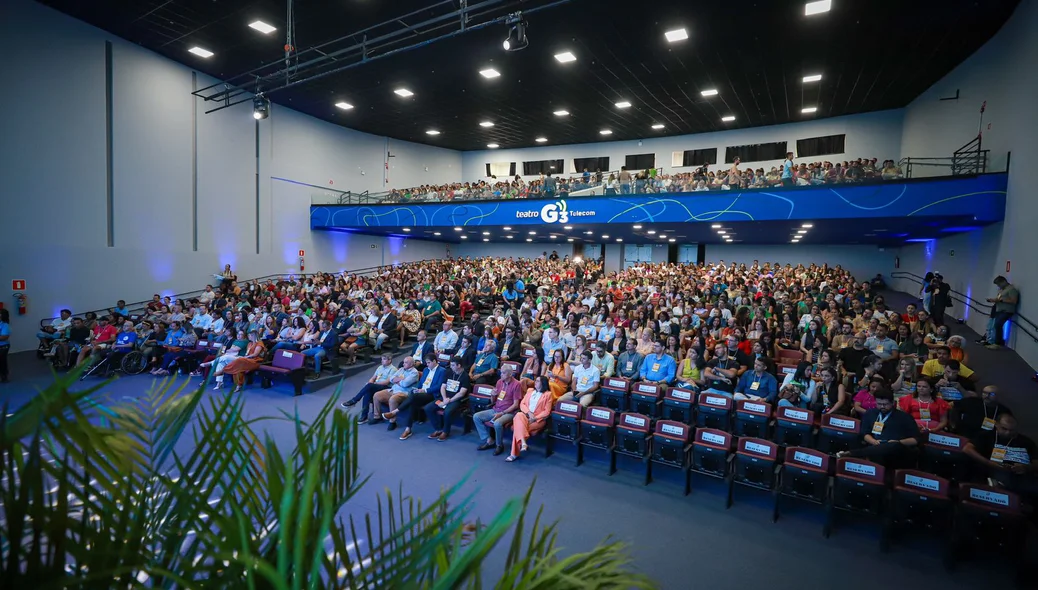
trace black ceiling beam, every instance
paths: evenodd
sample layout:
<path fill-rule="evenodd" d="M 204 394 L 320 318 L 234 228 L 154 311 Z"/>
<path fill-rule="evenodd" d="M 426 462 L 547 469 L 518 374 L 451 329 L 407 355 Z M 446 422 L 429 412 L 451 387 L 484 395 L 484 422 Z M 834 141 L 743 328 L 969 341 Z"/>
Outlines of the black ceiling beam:
<path fill-rule="evenodd" d="M 514 11 L 528 14 L 567 3 L 571 0 L 554 0 L 538 5 L 527 0 L 483 0 L 470 5 L 467 0 L 461 0 L 459 8 L 412 25 L 407 24 L 402 20 L 447 4 L 453 8 L 454 0 L 442 0 L 427 7 L 310 48 L 293 56 L 297 61 L 301 56 L 318 55 L 304 63 L 286 66 L 285 57 L 191 93 L 209 102 L 221 102 L 221 106 L 205 111 L 209 114 L 250 100 L 257 94 L 269 95 L 275 92 L 300 85 L 380 59 L 497 24 L 503 24 Z M 458 29 L 440 35 L 390 49 L 394 46 L 454 26 L 456 20 Z M 393 29 L 368 40 L 368 34 L 382 27 Z M 326 52 L 329 47 L 349 41 L 349 46 Z"/>

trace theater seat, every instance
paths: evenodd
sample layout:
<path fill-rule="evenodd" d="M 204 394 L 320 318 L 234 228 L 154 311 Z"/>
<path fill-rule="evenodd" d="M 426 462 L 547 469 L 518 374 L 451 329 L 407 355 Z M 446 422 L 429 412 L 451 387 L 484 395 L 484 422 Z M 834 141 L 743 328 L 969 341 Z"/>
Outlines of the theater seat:
<path fill-rule="evenodd" d="M 611 377 L 603 380 L 600 395 L 602 405 L 618 412 L 623 412 L 628 410 L 628 395 L 630 388 L 630 381 L 622 377 Z"/>
<path fill-rule="evenodd" d="M 580 436 L 577 447 L 577 466 L 583 463 L 585 450 L 589 448 L 601 450 L 608 454 L 610 467 L 609 476 L 615 472 L 615 463 L 613 459 L 615 440 L 616 413 L 611 409 L 603 407 L 589 407 L 580 422 Z"/>
<path fill-rule="evenodd" d="M 662 403 L 662 390 L 660 386 L 654 383 L 639 382 L 632 385 L 629 395 L 629 410 L 636 413 L 642 414 L 654 419 L 660 416 L 660 407 Z"/>
<path fill-rule="evenodd" d="M 925 439 L 919 463 L 920 470 L 933 473 L 947 479 L 952 483 L 964 481 L 968 467 L 968 458 L 963 451 L 969 439 L 958 435 L 940 432 L 930 432 Z"/>
<path fill-rule="evenodd" d="M 1018 582 L 1025 582 L 1024 577 L 1029 574 L 1025 554 L 1028 525 L 1026 517 L 1021 508 L 1020 496 L 1005 489 L 976 484 L 964 483 L 959 486 L 950 551 L 950 562 L 953 566 L 963 559 L 975 558 L 982 554 L 986 557 L 998 557 L 1003 559 L 1007 567 L 1015 569 Z"/>
<path fill-rule="evenodd" d="M 736 401 L 733 425 L 733 433 L 739 437 L 768 438 L 769 424 L 772 414 L 772 405 L 767 403 L 747 400 Z"/>
<path fill-rule="evenodd" d="M 707 390 L 697 396 L 696 427 L 730 431 L 730 420 L 733 408 L 733 398 Z"/>
<path fill-rule="evenodd" d="M 554 451 L 554 440 L 565 441 L 575 446 L 578 442 L 580 434 L 580 424 L 584 408 L 579 403 L 571 401 L 560 401 L 555 403 L 553 410 L 550 416 L 550 421 L 546 428 L 548 433 L 546 456 L 550 456 Z"/>
<path fill-rule="evenodd" d="M 288 379 L 293 386 L 295 396 L 301 395 L 305 377 L 303 367 L 306 356 L 300 352 L 286 349 L 275 350 L 271 365 L 261 365 L 258 369 L 258 373 L 261 378 L 261 387 L 265 389 L 272 387 L 273 378 Z"/>
<path fill-rule="evenodd" d="M 612 464 L 611 473 L 616 472 L 617 456 L 620 455 L 638 459 L 646 465 L 644 486 L 649 483 L 649 456 L 651 448 L 651 416 L 630 412 L 621 414 L 615 430 L 615 447 L 611 458 Z"/>
<path fill-rule="evenodd" d="M 492 407 L 494 403 L 494 386 L 487 384 L 476 384 L 469 396 L 470 413 L 474 414 L 482 410 Z"/>
<path fill-rule="evenodd" d="M 652 481 L 653 464 L 665 465 L 681 470 L 685 476 L 685 495 L 690 494 L 690 456 L 691 446 L 690 442 L 692 428 L 687 424 L 680 422 L 660 419 L 656 422 L 651 447 L 651 458 L 648 464 L 647 477 L 647 484 Z"/>
<path fill-rule="evenodd" d="M 663 400 L 663 405 L 661 409 L 663 419 L 679 422 L 690 425 L 693 423 L 696 394 L 694 391 L 680 388 L 670 388 L 666 393 Z"/>
<path fill-rule="evenodd" d="M 884 531 L 886 543 L 880 546 L 885 550 L 894 538 L 910 530 L 914 532 L 927 531 L 936 533 L 936 540 L 946 542 L 945 550 L 950 550 L 947 534 L 951 532 L 951 522 L 953 514 L 953 506 L 950 495 L 950 482 L 946 479 L 933 474 L 917 470 L 901 469 L 895 471 L 891 507 Z M 945 565 L 949 564 L 946 553 Z"/>
<path fill-rule="evenodd" d="M 771 440 L 782 446 L 814 447 L 813 435 L 814 423 L 814 412 L 804 409 L 786 406 L 778 407 L 775 416 L 774 432 Z"/>
<path fill-rule="evenodd" d="M 767 491 L 773 490 L 777 479 L 777 474 L 779 446 L 774 442 L 759 438 L 743 437 L 738 439 L 733 468 L 729 475 L 728 498 L 726 508 L 733 504 L 735 484 Z"/>
<path fill-rule="evenodd" d="M 862 459 L 844 457 L 837 459 L 832 488 L 826 507 L 825 523 L 823 527 L 823 534 L 827 539 L 831 534 L 836 510 L 879 519 L 886 508 L 887 487 L 885 478 L 886 474 L 884 466 Z"/>
<path fill-rule="evenodd" d="M 821 419 L 821 423 L 818 435 L 817 447 L 820 451 L 834 455 L 840 452 L 855 449 L 861 447 L 860 419 L 840 415 L 824 414 Z"/>
<path fill-rule="evenodd" d="M 697 428 L 692 447 L 691 467 L 690 471 L 710 477 L 722 479 L 727 479 L 733 455 L 731 451 L 734 439 L 731 433 L 717 429 L 703 428 Z"/>
<path fill-rule="evenodd" d="M 787 497 L 822 505 L 827 501 L 829 487 L 829 471 L 831 458 L 827 454 L 817 450 L 803 447 L 786 447 L 784 461 L 779 472 L 778 493 L 774 497 L 773 523 L 779 519 L 780 497 Z"/>

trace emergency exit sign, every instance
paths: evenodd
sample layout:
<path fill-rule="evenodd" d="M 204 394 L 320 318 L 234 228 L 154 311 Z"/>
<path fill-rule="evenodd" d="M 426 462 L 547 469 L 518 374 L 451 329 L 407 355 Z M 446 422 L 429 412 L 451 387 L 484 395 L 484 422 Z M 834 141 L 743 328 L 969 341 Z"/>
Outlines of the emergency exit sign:
<path fill-rule="evenodd" d="M 17 291 L 24 291 L 26 287 L 26 280 L 12 280 L 12 290 Z"/>

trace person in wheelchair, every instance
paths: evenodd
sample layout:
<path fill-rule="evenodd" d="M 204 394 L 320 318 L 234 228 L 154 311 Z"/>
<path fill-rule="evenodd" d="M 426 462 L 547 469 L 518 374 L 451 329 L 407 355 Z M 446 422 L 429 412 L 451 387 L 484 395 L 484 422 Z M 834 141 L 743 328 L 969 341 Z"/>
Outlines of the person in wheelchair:
<path fill-rule="evenodd" d="M 121 329 L 111 347 L 106 349 L 95 350 L 93 354 L 95 361 L 90 369 L 83 377 L 102 371 L 106 375 L 115 370 L 122 368 L 124 358 L 130 353 L 135 351 L 138 340 L 138 335 L 132 322 L 128 320 L 122 324 Z"/>

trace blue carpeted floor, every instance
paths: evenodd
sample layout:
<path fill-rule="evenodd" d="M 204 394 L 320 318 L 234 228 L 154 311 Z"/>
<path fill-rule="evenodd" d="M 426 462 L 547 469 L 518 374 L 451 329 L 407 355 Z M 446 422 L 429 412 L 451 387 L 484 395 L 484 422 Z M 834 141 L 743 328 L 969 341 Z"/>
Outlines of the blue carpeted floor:
<path fill-rule="evenodd" d="M 427 498 L 467 477 L 466 491 L 475 491 L 475 515 L 489 519 L 506 499 L 520 494 L 537 478 L 533 506 L 543 505 L 546 519 L 561 519 L 559 542 L 564 551 L 586 551 L 608 535 L 630 544 L 636 566 L 668 589 L 833 588 L 873 590 L 878 583 L 901 588 L 919 587 L 970 588 L 1007 582 L 1010 571 L 1001 564 L 982 559 L 960 565 L 952 575 L 941 569 L 938 538 L 923 536 L 897 543 L 888 555 L 878 551 L 878 524 L 843 517 L 829 540 L 821 535 L 822 513 L 819 507 L 787 501 L 779 523 L 771 523 L 771 496 L 753 490 L 737 489 L 734 507 L 725 511 L 721 482 L 694 477 L 692 495 L 683 497 L 681 476 L 664 468 L 656 468 L 654 484 L 642 486 L 643 465 L 621 458 L 618 473 L 609 478 L 604 457 L 589 450 L 584 465 L 576 469 L 572 449 L 561 444 L 552 458 L 544 459 L 542 442 L 536 440 L 522 460 L 511 465 L 487 452 L 477 453 L 475 433 L 463 436 L 458 428 L 450 440 L 442 443 L 425 439 L 431 428 L 420 424 L 413 439 L 400 441 L 383 426 L 360 426 L 361 471 L 372 475 L 367 489 L 350 504 L 351 513 L 361 516 L 375 507 L 375 491 L 399 489 L 418 498 Z M 1010 352 L 994 352 L 970 346 L 971 366 L 980 370 L 986 382 L 996 382 L 1005 390 L 1004 400 L 1020 414 L 1026 427 L 1037 425 L 1038 406 L 1031 397 L 1036 386 L 1025 363 Z M 332 387 L 294 399 L 285 387 L 263 390 L 255 387 L 248 390 L 247 412 L 255 416 L 297 411 L 304 419 L 312 415 L 336 388 Z M 12 383 L 0 386 L 0 399 L 14 407 L 22 403 L 49 380 L 42 363 L 26 353 L 12 356 Z M 138 396 L 154 382 L 149 375 L 118 379 L 109 388 L 113 398 Z M 290 425 L 269 423 L 271 435 L 290 444 Z M 368 377 L 360 375 L 345 380 L 343 391 L 351 396 Z M 486 565 L 489 581 L 505 555 L 498 550 Z M 960 325 L 952 331 L 976 338 Z M 897 294 L 889 295 L 892 304 L 903 305 Z"/>

